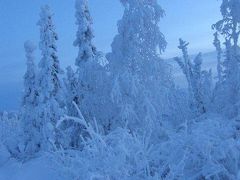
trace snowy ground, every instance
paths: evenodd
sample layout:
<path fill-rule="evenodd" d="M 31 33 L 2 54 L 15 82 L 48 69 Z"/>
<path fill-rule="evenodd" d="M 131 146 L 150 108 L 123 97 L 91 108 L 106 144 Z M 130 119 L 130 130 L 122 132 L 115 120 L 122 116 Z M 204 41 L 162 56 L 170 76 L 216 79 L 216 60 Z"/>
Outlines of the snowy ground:
<path fill-rule="evenodd" d="M 6 164 L 2 165 L 1 169 L 0 170 L 0 179 L 5 180 L 3 179 L 16 180 L 22 180 L 24 179 L 29 180 L 34 178 L 35 179 L 45 179 L 51 177 L 49 171 L 48 169 L 44 167 L 44 164 L 41 159 L 35 159 L 25 164 L 20 163 L 13 159 L 10 159 Z"/>
<path fill-rule="evenodd" d="M 26 163 L 22 163 L 17 161 L 13 159 L 9 159 L 6 163 L 2 164 L 0 170 L 0 180 L 49 180 L 60 180 L 62 179 L 60 175 L 52 168 L 51 167 L 50 161 L 46 158 L 42 157 L 34 159 L 33 159 L 29 161 Z"/>

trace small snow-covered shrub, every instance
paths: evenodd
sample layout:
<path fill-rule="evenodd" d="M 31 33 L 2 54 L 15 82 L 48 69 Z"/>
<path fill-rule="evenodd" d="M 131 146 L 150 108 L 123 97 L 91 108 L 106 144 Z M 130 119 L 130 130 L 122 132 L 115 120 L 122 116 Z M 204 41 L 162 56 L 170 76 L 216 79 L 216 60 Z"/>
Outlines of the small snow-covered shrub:
<path fill-rule="evenodd" d="M 58 126 L 65 121 L 71 120 L 84 126 L 88 134 L 88 138 L 82 138 L 83 148 L 82 150 L 62 150 L 55 152 L 51 159 L 55 162 L 54 167 L 59 167 L 63 175 L 70 179 L 101 179 L 106 180 L 123 179 L 159 179 L 158 173 L 159 165 L 158 159 L 160 156 L 158 145 L 150 144 L 151 132 L 147 132 L 142 135 L 138 135 L 131 132 L 127 129 L 122 128 L 118 128 L 106 135 L 107 134 L 100 133 L 96 124 L 93 126 L 84 119 L 79 109 L 78 111 L 80 118 L 72 117 L 65 117 L 59 122 Z M 59 166 L 60 164 L 64 167 Z"/>
<path fill-rule="evenodd" d="M 207 117 L 203 116 L 185 124 L 175 132 L 169 135 L 169 140 L 161 144 L 161 156 L 164 163 L 161 175 L 163 179 L 212 179 L 216 180 L 225 179 L 238 179 L 240 166 L 240 141 L 238 137 L 239 131 L 234 121 L 224 119 L 214 116 Z"/>
<path fill-rule="evenodd" d="M 159 149 L 148 144 L 148 137 L 140 137 L 136 135 L 132 135 L 128 130 L 124 129 L 117 129 L 107 135 L 96 135 L 96 137 L 85 142 L 86 143 L 82 151 L 61 151 L 56 154 L 59 155 L 52 158 L 56 160 L 57 164 L 62 164 L 64 165 L 60 171 L 68 178 L 73 179 L 99 179 L 105 180 L 124 179 L 159 179 L 159 176 L 157 175 L 158 165 L 158 161 L 157 161 Z"/>
<path fill-rule="evenodd" d="M 238 121 L 228 120 L 213 114 L 209 114 L 203 115 L 198 118 L 188 121 L 177 128 L 163 127 L 164 128 L 170 128 L 164 133 L 167 138 L 155 140 L 153 139 L 155 132 L 147 132 L 141 135 L 135 132 L 130 131 L 126 128 L 118 128 L 106 135 L 99 132 L 97 124 L 93 125 L 85 120 L 78 109 L 79 118 L 66 116 L 60 121 L 58 125 L 64 122 L 70 120 L 80 124 L 85 127 L 88 137 L 82 138 L 83 149 L 79 150 L 61 150 L 54 153 L 52 157 L 54 167 L 60 167 L 55 169 L 64 175 L 66 179 L 83 179 L 110 180 L 121 179 L 125 180 L 140 179 L 164 179 L 168 180 L 177 179 L 212 179 L 216 180 L 227 179 L 233 180 L 239 178 L 240 160 L 240 129 Z"/>
<path fill-rule="evenodd" d="M 3 112 L 0 116 L 0 136 L 1 146 L 3 146 L 4 150 L 6 147 L 9 153 L 10 153 L 12 157 L 17 157 L 21 151 L 21 145 L 20 147 L 21 138 L 21 134 L 20 121 L 16 113 L 11 113 Z"/>

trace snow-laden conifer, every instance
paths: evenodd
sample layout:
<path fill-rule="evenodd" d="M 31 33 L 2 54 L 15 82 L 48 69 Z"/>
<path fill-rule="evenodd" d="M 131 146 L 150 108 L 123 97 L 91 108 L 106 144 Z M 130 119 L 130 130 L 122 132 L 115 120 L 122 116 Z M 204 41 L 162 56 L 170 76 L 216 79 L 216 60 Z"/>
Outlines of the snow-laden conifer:
<path fill-rule="evenodd" d="M 102 61 L 103 57 L 102 53 L 97 51 L 95 47 L 92 42 L 94 37 L 92 26 L 93 22 L 90 14 L 88 4 L 88 0 L 76 0 L 75 8 L 76 10 L 76 25 L 78 26 L 78 30 L 76 35 L 76 39 L 74 42 L 74 46 L 78 47 L 78 55 L 75 64 L 77 66 L 78 84 L 78 95 L 80 99 L 78 103 L 86 119 L 91 121 L 97 117 L 99 122 L 104 121 L 108 121 L 108 112 L 105 112 L 110 101 L 109 93 L 108 92 L 109 86 L 109 82 L 107 74 L 106 63 Z"/>
<path fill-rule="evenodd" d="M 59 66 L 59 61 L 57 55 L 57 48 L 56 43 L 58 39 L 53 22 L 53 14 L 48 6 L 41 7 L 40 19 L 38 22 L 40 29 L 40 42 L 39 44 L 42 56 L 39 65 L 38 81 L 37 82 L 39 94 L 39 98 L 38 117 L 41 124 L 41 129 L 40 127 L 42 141 L 41 148 L 48 149 L 52 147 L 55 143 L 57 138 L 56 137 L 55 126 L 57 122 L 60 118 L 63 112 L 62 105 L 62 91 L 61 85 L 60 74 L 61 70 Z"/>
<path fill-rule="evenodd" d="M 88 4 L 88 0 L 76 0 L 75 5 L 76 14 L 75 12 L 76 21 L 76 25 L 78 26 L 77 34 L 76 35 L 76 39 L 73 44 L 74 44 L 74 46 L 79 48 L 78 55 L 77 59 L 76 57 L 75 65 L 79 67 L 80 67 L 86 63 L 87 61 L 91 61 L 94 57 L 96 53 L 96 49 L 92 42 L 92 40 L 94 37 L 92 27 L 92 19 L 89 11 Z"/>
<path fill-rule="evenodd" d="M 90 122 L 96 119 L 103 128 L 104 130 L 108 129 L 109 123 L 109 119 L 112 115 L 109 106 L 110 101 L 109 90 L 108 78 L 106 70 L 107 61 L 104 58 L 102 53 L 97 51 L 95 47 L 92 42 L 93 36 L 94 38 L 92 27 L 92 18 L 91 18 L 88 6 L 88 0 L 76 0 L 75 5 L 75 10 L 76 24 L 78 29 L 76 35 L 76 39 L 73 44 L 78 48 L 78 55 L 76 59 L 75 64 L 77 67 L 76 73 L 71 67 L 67 68 L 67 78 L 65 82 L 67 91 L 66 96 L 68 115 L 75 116 L 77 115 L 76 109 L 73 104 L 73 103 L 77 105 L 81 110 L 86 120 Z M 79 148 L 82 141 L 81 136 L 85 138 L 86 134 L 84 128 L 85 127 L 80 126 L 74 122 L 68 122 L 67 124 L 63 123 L 60 128 L 64 130 L 65 135 L 62 136 L 68 138 L 63 141 L 65 147 Z"/>
<path fill-rule="evenodd" d="M 195 114 L 200 115 L 206 112 L 208 107 L 210 106 L 210 101 L 212 94 L 212 78 L 211 71 L 207 72 L 202 70 L 202 55 L 200 52 L 195 58 L 193 62 L 189 56 L 187 46 L 188 48 L 189 43 L 186 42 L 181 39 L 180 38 L 179 43 L 180 44 L 178 48 L 182 51 L 183 57 L 183 59 L 179 58 L 175 58 L 176 61 L 185 75 L 187 81 L 188 87 L 189 104 L 191 109 L 192 109 Z"/>
<path fill-rule="evenodd" d="M 222 19 L 213 25 L 213 27 L 216 31 L 220 33 L 225 40 L 224 44 L 225 46 L 224 58 L 221 64 L 222 66 L 218 65 L 218 72 L 222 70 L 222 80 L 221 84 L 218 84 L 218 90 L 215 94 L 215 100 L 222 99 L 222 103 L 217 103 L 222 105 L 218 109 L 219 111 L 227 113 L 231 117 L 237 116 L 239 112 L 240 82 L 239 84 L 240 72 L 239 66 L 240 56 L 239 45 L 240 21 L 239 11 L 240 5 L 240 0 L 223 0 L 221 5 L 221 9 Z M 217 42 L 217 46 L 219 50 L 219 43 L 215 37 L 215 45 Z"/>
<path fill-rule="evenodd" d="M 36 48 L 36 46 L 30 41 L 26 41 L 24 45 L 25 50 L 26 54 L 27 63 L 27 70 L 24 76 L 24 92 L 22 102 L 21 116 L 21 120 L 23 131 L 24 140 L 25 152 L 29 154 L 32 154 L 38 151 L 40 147 L 40 131 L 41 123 L 38 118 L 36 114 L 37 113 L 36 109 L 39 105 L 38 100 L 38 95 L 39 95 L 36 82 L 36 70 L 34 52 Z"/>

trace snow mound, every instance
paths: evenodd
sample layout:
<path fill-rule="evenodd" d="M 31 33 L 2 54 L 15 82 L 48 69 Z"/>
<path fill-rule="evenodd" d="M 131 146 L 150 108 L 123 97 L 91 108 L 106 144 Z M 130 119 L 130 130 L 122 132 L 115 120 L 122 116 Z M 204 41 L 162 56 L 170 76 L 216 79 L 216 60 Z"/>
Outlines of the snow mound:
<path fill-rule="evenodd" d="M 23 163 L 17 161 L 13 159 L 11 159 L 3 166 L 1 166 L 0 171 L 0 180 L 50 180 L 63 180 L 60 175 L 58 171 L 55 170 L 56 166 L 53 169 L 51 160 L 46 155 L 42 155 L 41 157 L 33 159 L 27 162 Z"/>

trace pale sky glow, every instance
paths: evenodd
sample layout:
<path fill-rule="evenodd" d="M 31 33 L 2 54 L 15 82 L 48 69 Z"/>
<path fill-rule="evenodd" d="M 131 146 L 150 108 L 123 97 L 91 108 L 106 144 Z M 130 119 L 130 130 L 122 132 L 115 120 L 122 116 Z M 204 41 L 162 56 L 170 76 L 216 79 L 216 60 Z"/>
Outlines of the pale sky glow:
<path fill-rule="evenodd" d="M 25 40 L 32 40 L 38 44 L 39 32 L 36 23 L 38 19 L 41 5 L 48 4 L 52 7 L 55 17 L 56 28 L 59 36 L 58 48 L 59 52 L 59 58 L 63 67 L 70 65 L 74 65 L 74 61 L 77 54 L 77 49 L 72 46 L 75 36 L 76 29 L 74 15 L 74 0 L 0 0 L 0 53 L 0 100 L 9 99 L 10 96 L 15 99 L 19 102 L 21 92 L 20 87 L 25 69 L 25 58 L 23 44 Z M 211 25 L 220 18 L 219 5 L 220 2 L 216 0 L 159 0 L 160 4 L 166 12 L 166 17 L 161 21 L 160 26 L 161 31 L 165 34 L 168 44 L 167 50 L 162 56 L 165 58 L 176 56 L 179 52 L 177 48 L 178 42 L 178 38 L 182 37 L 186 41 L 190 42 L 190 53 L 193 54 L 199 51 L 207 52 L 213 50 L 212 42 L 213 38 L 212 34 Z M 123 10 L 118 0 L 89 0 L 91 12 L 94 21 L 95 43 L 97 48 L 105 53 L 111 50 L 110 46 L 113 38 L 117 31 L 117 20 L 121 18 Z M 12 104 L 15 100 L 11 102 L 1 103 L 0 110 L 16 108 L 18 104 Z M 39 61 L 39 55 L 37 55 L 37 61 Z"/>

